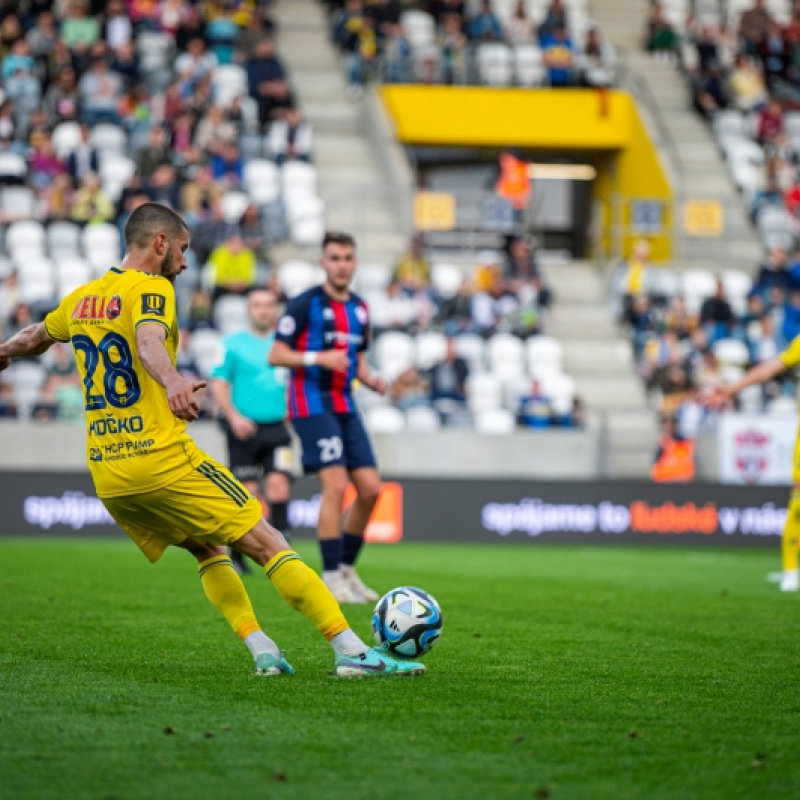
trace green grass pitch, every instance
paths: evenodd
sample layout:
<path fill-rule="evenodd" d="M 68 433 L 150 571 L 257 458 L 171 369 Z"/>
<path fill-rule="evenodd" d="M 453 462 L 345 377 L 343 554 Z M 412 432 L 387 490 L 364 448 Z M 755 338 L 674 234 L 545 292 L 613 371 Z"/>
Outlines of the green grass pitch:
<path fill-rule="evenodd" d="M 435 594 L 443 609 L 444 632 L 421 678 L 348 681 L 333 677 L 331 651 L 306 620 L 286 607 L 265 578 L 256 574 L 245 579 L 263 626 L 284 647 L 298 674 L 292 678 L 257 679 L 249 656 L 202 594 L 192 558 L 176 550 L 151 567 L 127 541 L 5 540 L 0 549 L 0 797 L 117 800 L 202 798 L 348 800 L 510 798 L 657 799 L 800 797 L 799 596 L 783 595 L 764 578 L 779 565 L 777 552 L 526 546 L 403 545 L 368 549 L 361 570 L 380 590 L 411 582 Z M 345 609 L 356 631 L 368 636 L 370 607 Z M 317 566 L 315 547 L 306 540 L 298 548 Z"/>

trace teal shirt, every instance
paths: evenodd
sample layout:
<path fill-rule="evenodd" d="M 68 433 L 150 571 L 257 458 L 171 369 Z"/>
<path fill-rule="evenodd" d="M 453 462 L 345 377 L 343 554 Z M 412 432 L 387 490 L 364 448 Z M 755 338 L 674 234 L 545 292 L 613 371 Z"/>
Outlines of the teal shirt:
<path fill-rule="evenodd" d="M 225 352 L 224 362 L 213 370 L 212 377 L 224 380 L 230 384 L 232 403 L 239 413 L 255 422 L 264 424 L 283 421 L 287 415 L 287 369 L 270 366 L 267 359 L 274 340 L 274 333 L 261 338 L 248 330 L 227 336 L 224 342 Z"/>

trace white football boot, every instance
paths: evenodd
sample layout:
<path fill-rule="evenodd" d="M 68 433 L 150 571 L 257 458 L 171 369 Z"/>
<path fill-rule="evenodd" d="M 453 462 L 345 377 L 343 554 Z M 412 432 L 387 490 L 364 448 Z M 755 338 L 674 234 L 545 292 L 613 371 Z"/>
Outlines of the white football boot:
<path fill-rule="evenodd" d="M 796 592 L 800 591 L 800 571 L 796 570 L 784 570 L 781 577 L 780 584 L 780 590 L 783 592 Z"/>
<path fill-rule="evenodd" d="M 341 565 L 340 570 L 343 579 L 348 585 L 354 595 L 360 599 L 355 602 L 369 603 L 377 601 L 380 596 L 376 591 L 364 584 L 353 567 L 346 565 Z"/>

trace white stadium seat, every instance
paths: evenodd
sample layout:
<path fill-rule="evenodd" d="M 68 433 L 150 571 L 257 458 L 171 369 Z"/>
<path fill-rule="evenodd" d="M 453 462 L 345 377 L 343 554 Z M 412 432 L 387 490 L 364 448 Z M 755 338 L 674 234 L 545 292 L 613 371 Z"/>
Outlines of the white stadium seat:
<path fill-rule="evenodd" d="M 502 403 L 502 382 L 495 374 L 488 372 L 470 373 L 467 379 L 468 406 L 474 413 L 489 408 L 499 408 Z"/>
<path fill-rule="evenodd" d="M 248 325 L 247 302 L 245 297 L 231 294 L 219 298 L 214 305 L 213 316 L 216 328 L 224 334 L 228 334 L 247 329 Z"/>
<path fill-rule="evenodd" d="M 465 278 L 465 273 L 459 266 L 447 263 L 434 263 L 431 268 L 431 283 L 432 287 L 438 295 L 444 298 L 451 298 L 456 295 Z"/>
<path fill-rule="evenodd" d="M 259 205 L 277 200 L 280 196 L 281 191 L 280 172 L 277 166 L 271 161 L 259 158 L 254 158 L 246 161 L 244 169 L 244 187 L 251 199 Z"/>
<path fill-rule="evenodd" d="M 562 346 L 558 340 L 550 336 L 542 335 L 529 337 L 526 342 L 527 360 L 528 368 L 532 375 L 537 370 L 546 365 L 550 365 L 560 370 L 562 362 Z"/>
<path fill-rule="evenodd" d="M 428 432 L 437 430 L 441 428 L 441 420 L 439 414 L 432 408 L 428 406 L 415 406 L 408 409 L 405 413 L 405 428 L 411 431 Z"/>
<path fill-rule="evenodd" d="M 479 433 L 486 435 L 508 435 L 513 433 L 516 427 L 516 422 L 514 414 L 506 408 L 487 408 L 476 413 L 474 418 L 475 430 Z"/>
<path fill-rule="evenodd" d="M 8 253 L 13 256 L 17 251 L 23 249 L 45 253 L 45 230 L 42 224 L 33 220 L 24 220 L 10 224 L 6 232 L 5 241 Z"/>
<path fill-rule="evenodd" d="M 416 351 L 416 356 L 415 360 L 416 364 L 420 369 L 425 370 L 430 368 L 435 364 L 443 360 L 446 354 L 447 346 L 447 338 L 441 332 L 435 331 L 426 331 L 418 334 L 415 339 Z"/>
<path fill-rule="evenodd" d="M 365 421 L 369 430 L 374 433 L 381 433 L 394 434 L 402 432 L 405 428 L 405 417 L 402 411 L 392 406 L 386 405 L 379 405 L 368 409 L 365 414 Z"/>
<path fill-rule="evenodd" d="M 377 338 L 374 343 L 375 356 L 379 372 L 387 379 L 392 379 L 405 370 L 413 366 L 415 355 L 415 347 L 413 338 L 408 334 L 398 331 L 388 331 Z"/>

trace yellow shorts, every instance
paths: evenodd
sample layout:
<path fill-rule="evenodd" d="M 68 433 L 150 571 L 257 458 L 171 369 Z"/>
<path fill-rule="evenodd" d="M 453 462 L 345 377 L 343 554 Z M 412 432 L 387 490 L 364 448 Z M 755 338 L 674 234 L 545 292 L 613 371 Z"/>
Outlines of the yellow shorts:
<path fill-rule="evenodd" d="M 261 505 L 225 467 L 206 455 L 202 462 L 190 472 L 163 488 L 135 495 L 102 498 L 103 503 L 113 518 L 153 564 L 161 557 L 168 546 L 180 544 L 188 538 L 203 544 L 231 545 L 254 527 L 263 516 Z"/>

